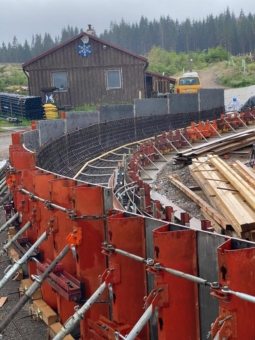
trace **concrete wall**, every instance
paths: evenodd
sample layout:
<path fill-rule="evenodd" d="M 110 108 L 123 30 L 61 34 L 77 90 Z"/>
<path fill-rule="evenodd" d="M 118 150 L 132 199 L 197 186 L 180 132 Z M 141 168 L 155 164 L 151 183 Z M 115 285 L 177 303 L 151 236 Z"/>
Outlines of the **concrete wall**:
<path fill-rule="evenodd" d="M 36 126 L 39 131 L 39 142 L 40 146 L 45 144 L 52 140 L 65 134 L 65 120 L 63 119 L 57 119 L 55 120 L 46 120 L 38 121 L 36 122 Z"/>
<path fill-rule="evenodd" d="M 189 94 L 170 94 L 169 112 L 170 114 L 183 113 L 195 112 L 199 111 L 198 104 L 198 93 L 191 93 Z"/>
<path fill-rule="evenodd" d="M 36 150 L 41 146 L 65 134 L 93 125 L 99 124 L 108 121 L 112 121 L 137 117 L 156 116 L 161 115 L 197 112 L 219 107 L 224 106 L 224 90 L 220 89 L 202 89 L 199 93 L 191 94 L 170 94 L 170 98 L 144 99 L 134 99 L 134 105 L 104 105 L 100 106 L 98 111 L 80 112 L 66 112 L 66 119 L 49 120 L 37 121 L 37 132 L 32 131 L 24 134 L 24 142 L 27 148 L 31 150 Z M 179 121 L 180 126 L 186 122 L 186 118 L 184 114 L 183 118 L 179 117 L 183 121 Z"/>
<path fill-rule="evenodd" d="M 142 116 L 159 115 L 163 115 L 169 113 L 168 99 L 166 98 L 160 98 L 154 99 L 156 98 L 153 98 L 149 99 L 135 99 L 134 102 L 134 112 L 135 116 Z"/>
<path fill-rule="evenodd" d="M 39 141 L 39 130 L 32 130 L 30 131 L 24 132 L 21 136 L 21 141 L 24 145 L 25 143 L 26 148 L 32 151 L 33 151 L 37 150 L 40 146 Z"/>
<path fill-rule="evenodd" d="M 102 122 L 116 120 L 124 118 L 132 118 L 134 115 L 134 109 L 133 105 L 129 104 L 131 105 L 124 104 L 126 105 L 103 105 L 99 107 L 99 116 L 100 122 Z"/>
<path fill-rule="evenodd" d="M 198 94 L 198 110 L 201 111 L 206 110 L 210 110 L 210 109 L 222 106 L 224 106 L 224 89 L 201 89 Z"/>
<path fill-rule="evenodd" d="M 76 111 L 72 112 L 66 112 L 65 114 L 66 118 L 65 123 L 65 131 L 66 133 L 71 132 L 78 129 L 86 127 L 91 125 L 98 124 L 100 123 L 99 112 L 97 111 L 90 111 L 86 112 L 80 111 Z"/>

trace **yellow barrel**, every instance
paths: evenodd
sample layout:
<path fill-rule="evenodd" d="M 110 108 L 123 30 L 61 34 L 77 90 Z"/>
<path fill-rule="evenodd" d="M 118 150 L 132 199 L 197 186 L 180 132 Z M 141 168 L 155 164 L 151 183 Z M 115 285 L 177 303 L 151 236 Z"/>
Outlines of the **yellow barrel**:
<path fill-rule="evenodd" d="M 45 104 L 43 105 L 46 118 L 47 119 L 55 119 L 59 118 L 58 109 L 55 105 L 51 104 Z"/>

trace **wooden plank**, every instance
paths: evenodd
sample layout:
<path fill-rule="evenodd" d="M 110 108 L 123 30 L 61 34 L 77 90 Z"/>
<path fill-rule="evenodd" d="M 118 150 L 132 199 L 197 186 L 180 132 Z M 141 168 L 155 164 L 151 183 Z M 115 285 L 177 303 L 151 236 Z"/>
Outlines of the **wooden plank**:
<path fill-rule="evenodd" d="M 207 177 L 208 179 L 206 171 L 210 169 L 209 165 L 205 164 L 203 166 L 202 173 L 197 173 L 193 170 L 196 166 L 197 162 L 193 162 L 193 164 L 189 166 L 190 173 L 191 175 L 200 186 L 210 203 L 218 212 L 223 214 L 218 207 L 220 206 L 220 202 L 218 201 L 217 196 L 215 192 L 208 181 L 204 178 Z M 221 176 L 220 172 L 219 174 L 218 172 L 217 177 Z"/>
<path fill-rule="evenodd" d="M 49 339 L 53 339 L 60 331 L 62 327 L 62 324 L 58 322 L 55 323 L 50 325 L 48 329 L 48 333 Z M 68 336 L 64 337 L 64 340 L 74 340 L 74 338 L 70 335 L 66 335 Z"/>
<path fill-rule="evenodd" d="M 233 163 L 233 166 L 242 177 L 254 190 L 255 188 L 255 175 L 253 171 L 241 162 L 239 161 L 235 161 L 237 162 Z"/>
<path fill-rule="evenodd" d="M 21 284 L 19 288 L 20 294 L 21 295 L 23 295 L 27 290 L 33 283 L 34 282 L 30 279 L 23 279 L 21 282 Z M 32 300 L 35 300 L 42 299 L 42 295 L 41 288 L 37 290 L 32 297 Z"/>
<path fill-rule="evenodd" d="M 0 308 L 3 307 L 3 306 L 8 299 L 8 297 L 1 297 L 0 300 Z"/>
<path fill-rule="evenodd" d="M 232 134 L 229 136 L 223 137 L 205 144 L 201 146 L 193 147 L 187 150 L 177 153 L 179 154 L 187 156 L 192 156 L 194 151 L 198 151 L 198 152 L 203 150 L 203 152 L 208 152 L 210 148 L 212 148 L 216 145 L 222 144 L 227 145 L 228 145 L 233 141 L 237 140 L 238 139 L 242 139 L 255 133 L 255 129 L 254 128 L 252 129 L 246 130 L 239 133 Z"/>
<path fill-rule="evenodd" d="M 52 309 L 41 299 L 37 300 L 34 300 L 32 305 L 31 308 L 36 314 L 40 313 L 40 315 L 43 321 L 48 325 L 50 325 L 56 323 L 58 318 L 57 314 L 55 313 L 53 309 Z"/>
<path fill-rule="evenodd" d="M 206 202 L 180 182 L 176 180 L 171 176 L 169 176 L 169 180 L 177 187 L 182 191 L 195 202 L 203 209 L 213 218 L 225 229 L 230 225 L 229 221 L 228 221 L 217 211 L 213 208 Z"/>
<path fill-rule="evenodd" d="M 201 208 L 201 213 L 205 218 L 206 219 L 212 222 L 211 223 L 211 224 L 214 230 L 219 234 L 223 234 L 223 230 L 225 230 L 220 226 L 222 225 L 219 225 L 215 219 L 210 216 L 205 210 Z"/>
<path fill-rule="evenodd" d="M 223 174 L 225 178 L 229 180 L 233 187 L 239 191 L 239 192 L 245 199 L 254 210 L 255 210 L 255 189 L 251 188 L 250 185 L 227 164 L 222 160 L 219 158 L 214 156 L 208 155 L 208 158 L 213 165 Z"/>
<path fill-rule="evenodd" d="M 213 207 L 216 203 L 216 209 L 220 211 L 223 215 L 229 221 L 232 226 L 236 231 L 240 238 L 242 232 L 250 230 L 255 227 L 255 214 L 248 205 L 243 202 L 243 198 L 238 194 L 234 194 L 228 191 L 222 192 L 222 190 L 218 189 L 218 182 L 210 181 L 204 181 L 202 188 L 205 193 L 209 199 L 210 203 L 214 202 Z M 205 171 L 199 175 L 201 183 L 202 181 L 203 175 L 210 178 L 218 180 L 224 178 L 221 173 L 206 173 Z M 231 184 L 223 183 L 221 185 L 228 189 L 234 188 Z M 205 170 L 210 168 L 209 164 L 204 163 L 203 168 Z"/>

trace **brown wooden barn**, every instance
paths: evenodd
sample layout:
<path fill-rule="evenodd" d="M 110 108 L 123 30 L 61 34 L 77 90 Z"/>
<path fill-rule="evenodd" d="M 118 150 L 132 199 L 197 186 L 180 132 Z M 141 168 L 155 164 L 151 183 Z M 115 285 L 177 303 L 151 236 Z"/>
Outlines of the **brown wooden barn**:
<path fill-rule="evenodd" d="M 92 104 L 132 103 L 134 98 L 142 98 L 151 97 L 151 93 L 158 90 L 152 86 L 157 83 L 152 80 L 152 74 L 147 74 L 148 63 L 146 58 L 111 44 L 98 38 L 94 34 L 89 24 L 89 31 L 81 33 L 69 40 L 31 60 L 23 64 L 23 69 L 28 78 L 29 94 L 33 96 L 42 96 L 46 102 L 54 101 L 58 107 L 75 107 Z M 160 75 L 153 74 L 153 78 L 158 77 L 163 77 Z M 167 77 L 170 83 L 172 78 Z"/>

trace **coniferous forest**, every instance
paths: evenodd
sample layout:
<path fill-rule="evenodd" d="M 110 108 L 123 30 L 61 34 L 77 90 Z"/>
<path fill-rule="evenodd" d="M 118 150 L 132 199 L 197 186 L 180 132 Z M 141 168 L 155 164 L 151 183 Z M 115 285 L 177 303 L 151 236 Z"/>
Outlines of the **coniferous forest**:
<path fill-rule="evenodd" d="M 120 23 L 112 22 L 109 29 L 104 31 L 99 37 L 104 40 L 140 55 L 147 56 L 153 46 L 157 46 L 167 51 L 180 52 L 188 53 L 192 51 L 203 51 L 220 46 L 227 50 L 232 55 L 253 53 L 255 49 L 255 14 L 251 14 L 245 15 L 242 9 L 238 17 L 227 8 L 224 12 L 217 16 L 210 15 L 202 20 L 193 20 L 187 19 L 182 22 L 173 19 L 168 16 L 163 16 L 158 20 L 149 21 L 148 19 L 142 16 L 139 22 L 130 24 L 126 22 L 122 19 Z M 22 63 L 27 61 L 62 43 L 83 31 L 84 30 L 69 26 L 62 29 L 61 35 L 52 38 L 49 33 L 33 35 L 30 43 L 26 39 L 24 44 L 20 44 L 14 35 L 13 40 L 7 44 L 3 43 L 0 48 L 0 63 Z"/>

